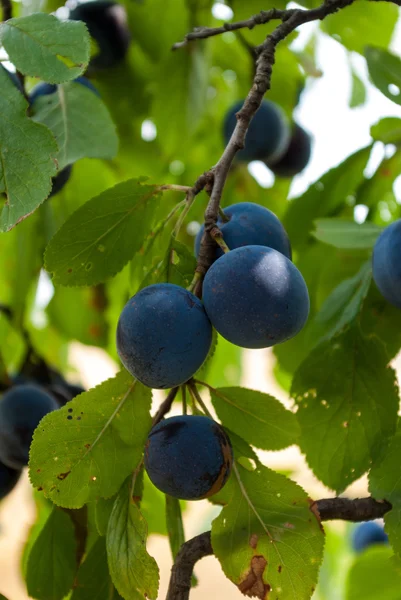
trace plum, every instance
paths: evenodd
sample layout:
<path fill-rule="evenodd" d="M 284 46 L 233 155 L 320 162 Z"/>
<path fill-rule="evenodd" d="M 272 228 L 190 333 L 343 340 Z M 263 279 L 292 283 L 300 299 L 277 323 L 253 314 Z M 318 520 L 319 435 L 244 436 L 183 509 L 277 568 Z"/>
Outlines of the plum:
<path fill-rule="evenodd" d="M 163 389 L 179 385 L 187 381 L 202 365 L 210 349 L 212 338 L 212 328 L 201 301 L 190 292 L 174 284 L 162 283 L 152 285 L 142 289 L 128 301 L 120 316 L 117 329 L 117 351 L 124 366 L 133 376 L 149 387 Z"/>
<path fill-rule="evenodd" d="M 206 312 L 212 324 L 223 337 L 232 343 L 245 348 L 266 348 L 285 341 L 295 336 L 305 325 L 309 312 L 309 297 L 307 287 L 301 273 L 289 259 L 275 249 L 261 246 L 244 246 L 229 252 L 216 260 L 206 274 L 203 285 L 203 300 Z"/>
<path fill-rule="evenodd" d="M 256 160 L 279 160 L 286 150 L 290 141 L 290 130 L 284 113 L 278 105 L 270 101 L 264 100 L 252 120 L 246 134 L 245 147 L 237 153 L 236 157 L 240 161 L 248 162 Z M 236 113 L 242 108 L 243 101 L 239 101 L 230 108 L 225 118 L 223 126 L 223 134 L 225 145 L 229 141 L 237 123 Z"/>
<path fill-rule="evenodd" d="M 401 309 L 401 218 L 386 227 L 377 240 L 374 247 L 373 254 L 373 278 L 382 296 L 390 303 Z"/>
<path fill-rule="evenodd" d="M 43 417 L 48 413 L 59 408 L 56 400 L 40 386 L 29 384 L 17 385 L 6 392 L 0 402 L 0 460 L 6 465 L 14 469 L 21 469 L 28 464 L 30 447 L 34 431 Z"/>
<path fill-rule="evenodd" d="M 89 2 L 85 2 L 77 5 L 70 13 L 69 19 L 74 20 L 80 20 L 85 23 L 92 38 L 96 41 L 99 51 L 90 61 L 90 66 L 96 69 L 103 69 L 113 67 L 122 61 L 126 55 L 131 41 L 131 37 L 127 22 L 127 15 L 124 7 L 118 3 L 107 0 L 96 0 Z"/>
<path fill-rule="evenodd" d="M 377 544 L 388 544 L 388 537 L 384 530 L 383 526 L 374 521 L 368 521 L 358 525 L 353 532 L 352 543 L 353 547 L 356 552 L 360 552 L 372 545 Z"/>
<path fill-rule="evenodd" d="M 291 259 L 291 246 L 286 232 L 280 221 L 273 212 L 255 203 L 247 202 L 232 205 L 224 208 L 224 213 L 229 220 L 229 222 L 223 222 L 220 216 L 216 225 L 221 229 L 225 243 L 231 250 L 242 246 L 251 245 L 259 245 L 271 247 L 285 255 L 287 258 Z M 198 257 L 204 229 L 203 224 L 195 239 L 195 253 Z M 223 252 L 221 248 L 216 247 L 216 258 L 222 256 Z"/>
<path fill-rule="evenodd" d="M 295 123 L 293 129 L 289 145 L 284 155 L 277 161 L 267 160 L 266 164 L 274 174 L 280 177 L 290 178 L 300 173 L 305 169 L 309 162 L 311 154 L 311 137 L 302 127 Z"/>
<path fill-rule="evenodd" d="M 9 467 L 0 461 L 0 501 L 10 493 L 17 483 L 19 479 L 21 474 L 21 470 L 17 470 Z"/>
<path fill-rule="evenodd" d="M 205 498 L 214 495 L 225 485 L 230 473 L 233 457 L 231 443 L 223 428 L 213 420 L 206 416 L 184 415 L 169 418 L 162 421 L 151 430 L 145 447 L 145 467 L 150 479 L 157 488 L 170 495 L 181 499 L 194 500 Z"/>

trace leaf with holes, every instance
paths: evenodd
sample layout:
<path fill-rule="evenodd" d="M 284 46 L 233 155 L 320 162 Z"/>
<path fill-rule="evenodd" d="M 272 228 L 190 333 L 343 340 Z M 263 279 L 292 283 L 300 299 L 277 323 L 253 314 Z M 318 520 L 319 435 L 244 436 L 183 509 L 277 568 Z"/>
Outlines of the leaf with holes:
<path fill-rule="evenodd" d="M 27 562 L 26 578 L 28 593 L 31 598 L 38 598 L 42 600 L 62 600 L 68 593 L 73 584 L 77 567 L 76 558 L 76 544 L 74 527 L 70 517 L 63 511 L 55 507 L 50 514 L 43 528 L 34 542 L 30 551 Z"/>
<path fill-rule="evenodd" d="M 30 454 L 30 478 L 33 486 L 43 489 L 45 495 L 58 505 L 70 508 L 78 508 L 99 497 L 109 497 L 115 494 L 128 474 L 140 461 L 148 432 L 151 426 L 150 414 L 151 390 L 132 378 L 127 372 L 121 371 L 116 377 L 79 396 L 60 409 L 51 413 L 44 418 L 35 432 Z"/>
<path fill-rule="evenodd" d="M 401 480 L 399 472 L 399 459 L 401 451 L 401 426 L 399 423 L 397 433 L 392 438 L 384 456 L 374 464 L 369 475 L 369 490 L 372 496 L 378 500 L 384 499 L 388 501 L 392 504 L 392 510 L 386 514 L 384 518 L 385 524 L 385 529 L 389 537 L 390 542 L 395 552 L 401 557 L 401 530 L 400 526 L 401 514 Z"/>
<path fill-rule="evenodd" d="M 55 16 L 47 14 L 41 12 L 22 17 L 9 19 L 0 25 L 0 42 L 8 53 L 11 61 L 22 74 L 42 79 L 50 83 L 61 83 L 76 78 L 84 72 L 89 61 L 90 43 L 89 35 L 85 23 L 78 21 L 60 21 Z"/>
<path fill-rule="evenodd" d="M 145 597 L 153 600 L 157 598 L 159 575 L 157 562 L 146 552 L 147 525 L 138 507 L 131 497 L 130 490 L 132 477 L 122 487 L 116 499 L 109 522 L 106 541 L 109 569 L 114 584 L 121 596 L 127 600 L 141 600 Z"/>
<path fill-rule="evenodd" d="M 219 560 L 226 575 L 239 589 L 244 595 L 253 596 L 265 600 L 268 596 L 278 600 L 307 600 L 311 598 L 316 585 L 319 569 L 322 559 L 324 543 L 324 533 L 316 514 L 311 508 L 311 502 L 304 490 L 281 474 L 276 473 L 265 467 L 250 471 L 238 466 L 239 481 L 235 481 L 231 488 L 231 496 L 219 515 L 212 523 L 212 544 L 215 555 Z M 232 479 L 237 476 L 233 472 Z"/>
<path fill-rule="evenodd" d="M 97 94 L 83 85 L 76 82 L 70 82 L 58 86 L 56 91 L 52 94 L 38 97 L 33 105 L 33 120 L 47 126 L 53 133 L 59 147 L 57 158 L 59 170 L 85 157 L 92 158 L 113 158 L 118 152 L 118 139 L 115 128 L 107 108 Z"/>
<path fill-rule="evenodd" d="M 396 427 L 399 398 L 395 372 L 388 364 L 387 352 L 378 338 L 365 338 L 358 325 L 353 325 L 350 329 L 337 336 L 319 344 L 301 364 L 294 376 L 291 393 L 298 405 L 298 420 L 301 427 L 300 447 L 315 475 L 326 485 L 339 493 L 362 475 L 385 448 Z"/>
<path fill-rule="evenodd" d="M 34 211 L 45 199 L 49 195 L 51 188 L 51 177 L 56 174 L 56 167 L 55 158 L 57 151 L 57 145 L 51 133 L 45 126 L 35 123 L 26 116 L 27 103 L 23 96 L 13 84 L 4 69 L 0 69 L 0 194 L 5 193 L 8 198 L 2 209 L 0 221 L 0 231 L 7 231 Z"/>
<path fill-rule="evenodd" d="M 382 230 L 382 228 L 370 222 L 359 224 L 354 221 L 347 221 L 343 219 L 336 219 L 319 219 L 314 222 L 316 230 L 311 233 L 315 239 L 338 248 L 359 250 L 364 249 L 372 249 L 375 243 Z"/>
<path fill-rule="evenodd" d="M 210 389 L 212 402 L 218 417 L 222 424 L 227 427 L 250 444 L 265 450 L 277 450 L 285 448 L 297 442 L 300 432 L 296 416 L 288 410 L 273 396 L 256 391 L 238 387 L 226 387 L 224 388 Z"/>
<path fill-rule="evenodd" d="M 370 46 L 365 49 L 365 59 L 366 57 L 370 77 L 373 83 L 384 95 L 395 103 L 401 105 L 401 61 L 399 57 L 387 51 L 376 47 Z"/>
<path fill-rule="evenodd" d="M 145 184 L 140 177 L 120 183 L 87 202 L 71 215 L 51 240 L 47 247 L 45 255 L 45 267 L 51 273 L 56 284 L 76 286 L 77 285 L 92 285 L 102 282 L 115 275 L 141 248 L 150 228 L 169 211 L 169 205 L 160 203 L 161 195 L 158 186 Z"/>

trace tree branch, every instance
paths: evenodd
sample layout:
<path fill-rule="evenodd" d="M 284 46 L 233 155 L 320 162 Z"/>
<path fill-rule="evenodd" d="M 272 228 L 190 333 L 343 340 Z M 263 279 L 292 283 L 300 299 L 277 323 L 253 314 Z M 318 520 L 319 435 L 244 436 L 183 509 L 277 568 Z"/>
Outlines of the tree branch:
<path fill-rule="evenodd" d="M 233 133 L 219 161 L 208 173 L 208 180 L 211 190 L 210 199 L 205 212 L 205 229 L 198 258 L 197 272 L 201 276 L 197 291 L 200 295 L 202 279 L 213 262 L 215 249 L 215 242 L 211 239 L 210 232 L 215 227 L 219 211 L 220 203 L 227 176 L 237 152 L 244 147 L 246 134 L 251 120 L 261 105 L 264 95 L 270 87 L 272 68 L 274 63 L 276 46 L 302 24 L 315 20 L 319 20 L 351 4 L 355 0 L 326 0 L 323 4 L 316 8 L 310 10 L 298 9 L 291 9 L 286 11 L 272 10 L 263 12 L 239 24 L 229 25 L 238 28 L 258 24 L 257 20 L 265 22 L 274 18 L 278 18 L 282 21 L 272 33 L 268 35 L 264 43 L 256 48 L 257 55 L 256 70 L 252 87 L 241 109 L 237 114 L 237 123 Z M 221 32 L 221 28 L 203 29 L 188 35 L 188 41 L 202 37 L 209 37 L 210 30 L 214 36 Z"/>
<path fill-rule="evenodd" d="M 188 600 L 191 587 L 191 579 L 194 567 L 197 561 L 214 553 L 211 542 L 211 532 L 207 531 L 195 537 L 183 544 L 176 557 L 172 570 L 170 582 L 166 600 Z M 336 498 L 319 500 L 311 504 L 311 510 L 317 509 L 321 520 L 324 521 L 338 519 L 357 522 L 379 518 L 392 509 L 391 503 L 384 501 L 378 501 L 369 497 L 358 499 Z"/>

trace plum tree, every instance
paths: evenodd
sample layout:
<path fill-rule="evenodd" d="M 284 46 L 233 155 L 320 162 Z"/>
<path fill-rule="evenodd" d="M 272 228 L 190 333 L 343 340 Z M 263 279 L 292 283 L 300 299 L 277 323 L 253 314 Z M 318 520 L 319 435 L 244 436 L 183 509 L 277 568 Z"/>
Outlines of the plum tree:
<path fill-rule="evenodd" d="M 43 417 L 48 413 L 59 408 L 56 400 L 41 387 L 31 384 L 16 386 L 7 391 L 0 402 L 0 460 L 13 469 L 20 469 L 28 464 L 30 446 L 34 431 Z"/>
<path fill-rule="evenodd" d="M 249 162 L 255 160 L 271 160 L 278 161 L 287 149 L 290 139 L 290 130 L 285 115 L 278 105 L 270 101 L 264 100 L 254 117 L 248 129 L 245 142 L 245 147 L 236 154 L 239 161 Z M 235 128 L 237 121 L 236 114 L 242 107 L 244 101 L 239 101 L 230 108 L 224 120 L 223 130 L 224 142 L 227 144 Z"/>
<path fill-rule="evenodd" d="M 281 253 L 271 248 L 259 246 L 245 246 L 231 251 L 217 260 L 208 271 L 205 277 L 203 287 L 203 300 L 206 312 L 212 324 L 221 335 L 229 341 L 239 346 L 247 348 L 264 348 L 283 342 L 293 337 L 303 328 L 309 313 L 309 297 L 307 287 L 301 274 L 292 262 Z"/>
<path fill-rule="evenodd" d="M 97 69 L 102 69 L 112 67 L 119 63 L 125 58 L 130 44 L 131 36 L 128 27 L 126 13 L 124 7 L 117 3 L 107 0 L 97 0 L 80 4 L 70 12 L 70 20 L 81 20 L 86 24 L 90 34 L 97 44 L 99 51 L 91 60 L 90 65 Z"/>
<path fill-rule="evenodd" d="M 148 286 L 140 291 L 128 301 L 120 316 L 117 329 L 117 350 L 122 363 L 131 374 L 147 386 L 160 389 L 174 387 L 187 381 L 202 365 L 210 349 L 212 337 L 212 328 L 201 301 L 190 292 L 176 285 L 167 283 Z"/>
<path fill-rule="evenodd" d="M 259 245 L 271 247 L 285 255 L 287 258 L 291 259 L 291 246 L 286 232 L 280 221 L 273 212 L 255 203 L 247 202 L 232 205 L 224 209 L 224 213 L 230 221 L 224 222 L 220 216 L 217 225 L 223 233 L 224 241 L 231 250 L 242 246 L 251 245 Z M 195 239 L 195 252 L 198 257 L 204 229 L 203 224 Z M 219 246 L 216 250 L 216 258 L 222 256 L 223 252 Z"/>
<path fill-rule="evenodd" d="M 157 424 L 150 432 L 145 448 L 145 467 L 151 480 L 158 489 L 170 495 L 181 499 L 196 500 L 209 497 L 215 494 L 225 485 L 230 473 L 233 457 L 230 440 L 222 427 L 208 416 L 183 415 L 166 419 Z"/>
<path fill-rule="evenodd" d="M 360 552 L 364 550 L 368 547 L 375 544 L 388 544 L 388 537 L 382 525 L 374 521 L 368 521 L 358 525 L 353 532 L 352 543 L 353 547 L 356 552 Z"/>
<path fill-rule="evenodd" d="M 266 164 L 274 174 L 280 177 L 292 177 L 298 174 L 304 170 L 309 162 L 311 154 L 311 137 L 302 127 L 295 123 L 294 124 L 289 145 L 284 155 L 277 161 L 266 161 Z"/>
<path fill-rule="evenodd" d="M 19 479 L 21 474 L 21 470 L 17 470 L 9 467 L 0 461 L 0 500 L 1 500 L 10 493 L 15 486 Z"/>
<path fill-rule="evenodd" d="M 400 259 L 401 253 L 401 218 L 386 227 L 377 240 L 374 247 L 373 256 L 373 278 L 379 290 L 385 299 L 396 307 L 401 308 L 401 263 Z"/>

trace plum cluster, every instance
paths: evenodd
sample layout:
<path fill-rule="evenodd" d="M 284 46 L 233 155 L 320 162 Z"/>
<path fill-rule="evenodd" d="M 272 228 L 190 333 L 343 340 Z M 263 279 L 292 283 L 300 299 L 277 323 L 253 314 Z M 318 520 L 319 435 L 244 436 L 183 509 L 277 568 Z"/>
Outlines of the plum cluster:
<path fill-rule="evenodd" d="M 51 382 L 38 382 L 23 374 L 20 374 L 11 379 L 13 384 L 3 395 L 0 401 L 0 500 L 10 493 L 15 486 L 19 479 L 23 468 L 28 464 L 30 447 L 34 431 L 44 416 L 50 412 L 56 410 L 85 390 L 81 387 L 67 383 L 61 375 L 56 374 Z"/>
<path fill-rule="evenodd" d="M 302 127 L 295 122 L 290 124 L 281 108 L 273 102 L 264 100 L 250 123 L 247 133 L 244 148 L 237 153 L 237 160 L 244 162 L 249 162 L 257 160 L 264 162 L 274 174 L 280 177 L 292 177 L 300 173 L 308 165 L 311 154 L 311 137 Z M 228 111 L 223 124 L 223 134 L 225 145 L 229 142 L 237 122 L 237 113 L 242 108 L 243 100 L 234 104 Z"/>
<path fill-rule="evenodd" d="M 398 308 L 401 308 L 401 218 L 386 227 L 377 240 L 373 252 L 373 278 L 380 292 L 386 300 Z"/>
<path fill-rule="evenodd" d="M 170 283 L 158 283 L 143 288 L 128 301 L 119 318 L 117 329 L 117 352 L 125 368 L 136 378 L 149 387 L 163 389 L 176 387 L 188 382 L 203 364 L 211 347 L 213 327 L 230 342 L 245 348 L 265 348 L 285 341 L 296 335 L 303 327 L 309 315 L 309 295 L 304 279 L 291 260 L 291 247 L 286 231 L 276 215 L 264 207 L 249 202 L 227 207 L 218 222 L 228 251 L 224 253 L 216 245 L 215 260 L 204 278 L 202 301 L 190 291 Z M 217 493 L 225 483 L 229 474 L 232 460 L 231 444 L 224 430 L 210 418 L 193 415 L 185 415 L 164 420 L 152 429 L 145 450 L 145 466 L 152 482 L 164 492 L 182 499 L 199 499 Z M 203 229 L 195 240 L 195 253 L 200 252 Z"/>

